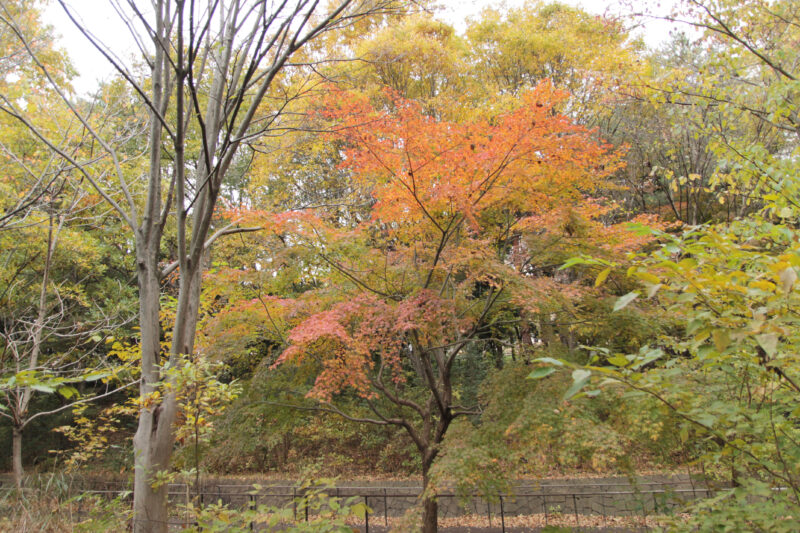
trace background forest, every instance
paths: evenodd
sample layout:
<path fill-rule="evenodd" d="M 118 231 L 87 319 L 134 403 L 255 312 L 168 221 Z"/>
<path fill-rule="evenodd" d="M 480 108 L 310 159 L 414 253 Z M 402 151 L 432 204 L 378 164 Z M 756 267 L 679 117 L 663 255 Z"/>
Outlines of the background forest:
<path fill-rule="evenodd" d="M 650 49 L 635 28 L 655 7 L 632 1 L 625 16 L 598 16 L 567 4 L 539 2 L 486 9 L 456 30 L 433 4 L 387 0 L 277 3 L 253 0 L 114 2 L 142 53 L 128 60 L 95 37 L 69 4 L 57 2 L 115 70 L 88 95 L 75 91 L 70 51 L 58 48 L 37 0 L 3 0 L 0 7 L 0 444 L 0 466 L 20 488 L 30 473 L 62 472 L 133 481 L 133 531 L 166 531 L 168 482 L 231 474 L 296 479 L 324 476 L 422 479 L 419 526 L 427 533 L 437 529 L 437 488 L 453 482 L 462 493 L 507 491 L 521 478 L 694 471 L 729 488 L 693 506 L 674 531 L 800 531 L 800 375 L 797 280 L 800 262 L 800 6 L 789 0 L 683 0 L 661 17 L 676 23 L 668 43 Z"/>

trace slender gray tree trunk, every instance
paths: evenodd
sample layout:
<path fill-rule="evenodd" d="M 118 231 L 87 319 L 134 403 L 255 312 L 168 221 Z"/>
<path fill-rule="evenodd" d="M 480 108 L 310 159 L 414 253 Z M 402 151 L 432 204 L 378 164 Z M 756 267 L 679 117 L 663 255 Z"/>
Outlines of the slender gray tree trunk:
<path fill-rule="evenodd" d="M 14 480 L 16 488 L 21 488 L 23 476 L 24 474 L 22 460 L 22 430 L 15 425 L 12 429 L 12 467 Z"/>
<path fill-rule="evenodd" d="M 140 326 L 142 338 L 142 397 L 146 398 L 156 390 L 159 383 L 165 383 L 162 367 L 169 363 L 176 363 L 180 355 L 192 354 L 195 339 L 200 295 L 201 276 L 203 263 L 201 254 L 201 261 L 181 273 L 177 312 L 172 330 L 172 342 L 169 358 L 161 351 L 161 327 L 159 322 L 160 300 L 159 271 L 141 267 L 139 274 L 140 294 Z M 159 472 L 168 473 L 174 440 L 174 423 L 176 419 L 178 406 L 174 394 L 167 394 L 141 411 L 137 431 L 134 437 L 135 470 L 134 491 L 134 533 L 165 533 L 168 529 L 167 484 L 153 486 Z M 141 264 L 154 264 L 144 258 Z"/>
<path fill-rule="evenodd" d="M 141 333 L 142 379 L 140 387 L 141 398 L 145 399 L 145 405 L 140 412 L 138 428 L 133 440 L 135 468 L 134 477 L 134 515 L 133 532 L 166 532 L 168 527 L 167 485 L 153 486 L 158 472 L 167 472 L 172 450 L 172 426 L 175 418 L 176 404 L 174 396 L 169 394 L 150 405 L 147 400 L 157 389 L 161 376 L 161 366 L 167 361 L 161 361 L 161 329 L 159 321 L 160 301 L 159 271 L 153 269 L 151 265 L 158 265 L 157 261 L 148 260 L 147 255 L 154 253 L 150 247 L 144 247 L 139 263 L 140 329 Z"/>
<path fill-rule="evenodd" d="M 47 294 L 52 260 L 58 237 L 64 221 L 61 218 L 56 226 L 54 216 L 51 212 L 49 220 L 47 246 L 41 283 L 40 287 L 37 316 L 32 329 L 31 345 L 27 363 L 28 369 L 32 371 L 37 368 L 42 346 L 44 324 L 47 317 Z M 28 410 L 34 391 L 30 385 L 17 389 L 17 403 L 14 409 L 14 424 L 12 428 L 12 468 L 16 487 L 21 489 L 24 472 L 22 462 L 22 439 L 23 429 L 29 419 Z"/>

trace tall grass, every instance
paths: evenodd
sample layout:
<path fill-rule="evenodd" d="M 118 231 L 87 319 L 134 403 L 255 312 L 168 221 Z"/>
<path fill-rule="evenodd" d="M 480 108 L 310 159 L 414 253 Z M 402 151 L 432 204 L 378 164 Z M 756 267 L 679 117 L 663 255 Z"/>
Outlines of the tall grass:
<path fill-rule="evenodd" d="M 128 505 L 124 502 L 125 496 L 109 499 L 97 494 L 81 493 L 76 490 L 72 476 L 61 474 L 27 476 L 25 486 L 21 489 L 0 487 L 0 531 L 20 533 L 36 532 L 51 533 L 87 533 L 117 531 L 126 531 L 128 521 Z"/>

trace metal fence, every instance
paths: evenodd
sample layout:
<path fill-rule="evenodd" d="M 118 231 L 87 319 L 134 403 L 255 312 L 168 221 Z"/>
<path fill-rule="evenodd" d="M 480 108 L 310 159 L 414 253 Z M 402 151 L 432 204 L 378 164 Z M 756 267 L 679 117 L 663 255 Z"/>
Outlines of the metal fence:
<path fill-rule="evenodd" d="M 697 486 L 690 479 L 672 482 L 614 483 L 537 483 L 519 484 L 512 493 L 492 495 L 460 495 L 450 491 L 437 494 L 439 505 L 439 522 L 441 531 L 504 532 L 535 531 L 548 525 L 569 527 L 579 531 L 648 531 L 662 522 L 665 517 L 674 516 L 689 502 L 714 495 L 717 490 L 707 485 Z M 179 511 L 190 503 L 197 505 L 219 504 L 238 509 L 255 508 L 262 505 L 277 508 L 292 508 L 294 521 L 312 520 L 314 511 L 303 505 L 304 491 L 293 485 L 279 484 L 264 486 L 204 482 L 196 489 L 190 484 L 171 484 L 168 491 L 171 507 L 174 511 L 171 522 L 176 528 L 190 526 L 192 519 Z M 368 486 L 364 485 L 319 489 L 331 497 L 365 504 L 368 509 L 366 516 L 350 525 L 365 533 L 388 532 L 404 514 L 418 505 L 421 486 Z M 101 495 L 109 498 L 118 496 L 129 497 L 127 485 L 119 482 L 85 481 L 73 487 L 80 493 Z M 260 529 L 254 525 L 250 529 Z"/>

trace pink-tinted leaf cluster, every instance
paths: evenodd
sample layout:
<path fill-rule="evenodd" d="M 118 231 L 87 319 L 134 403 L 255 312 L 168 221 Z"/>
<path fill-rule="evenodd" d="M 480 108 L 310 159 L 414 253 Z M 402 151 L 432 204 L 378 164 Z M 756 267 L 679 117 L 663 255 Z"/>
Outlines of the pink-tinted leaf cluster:
<path fill-rule="evenodd" d="M 396 383 L 404 381 L 403 370 L 404 356 L 408 356 L 412 341 L 410 335 L 417 335 L 417 340 L 428 344 L 437 343 L 445 344 L 464 327 L 453 315 L 448 304 L 429 291 L 422 291 L 417 295 L 398 302 L 392 302 L 370 295 L 362 294 L 309 317 L 291 331 L 288 338 L 291 345 L 283 353 L 275 364 L 313 362 L 320 364 L 321 368 L 310 396 L 327 401 L 335 394 L 350 389 L 363 398 L 373 398 L 376 394 L 371 380 L 387 378 Z"/>

